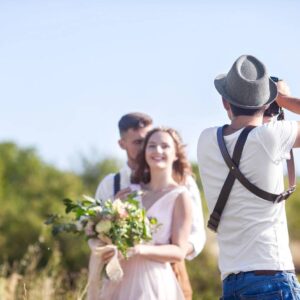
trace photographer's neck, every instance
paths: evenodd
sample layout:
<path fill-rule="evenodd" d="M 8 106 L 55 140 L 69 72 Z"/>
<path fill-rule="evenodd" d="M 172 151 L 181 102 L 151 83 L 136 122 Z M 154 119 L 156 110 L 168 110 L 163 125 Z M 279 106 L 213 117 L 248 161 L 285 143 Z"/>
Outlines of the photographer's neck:
<path fill-rule="evenodd" d="M 231 120 L 231 124 L 225 129 L 225 135 L 228 135 L 233 133 L 241 129 L 242 128 L 249 126 L 259 126 L 263 124 L 263 116 L 261 113 L 260 115 L 254 116 L 232 116 Z"/>

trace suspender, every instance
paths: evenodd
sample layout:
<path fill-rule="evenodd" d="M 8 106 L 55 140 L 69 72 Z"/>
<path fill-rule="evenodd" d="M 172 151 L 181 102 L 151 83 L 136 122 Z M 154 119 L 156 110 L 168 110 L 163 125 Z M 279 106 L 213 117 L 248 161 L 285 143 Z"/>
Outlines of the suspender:
<path fill-rule="evenodd" d="M 218 227 L 222 213 L 224 209 L 228 199 L 235 180 L 236 178 L 232 170 L 238 168 L 242 152 L 247 138 L 249 133 L 255 127 L 246 127 L 241 133 L 238 139 L 234 149 L 233 156 L 233 160 L 232 164 L 235 166 L 230 166 L 228 175 L 222 188 L 215 206 L 207 225 L 211 230 L 216 231 Z M 218 128 L 217 134 L 219 146 L 222 154 L 224 153 L 226 155 L 226 159 L 224 158 L 227 164 L 228 156 L 230 161 L 232 161 L 227 151 L 226 147 L 224 143 L 223 132 L 225 126 Z M 219 142 L 221 136 L 223 142 Z"/>
<path fill-rule="evenodd" d="M 116 195 L 120 190 L 120 184 L 121 178 L 120 173 L 116 173 L 114 176 L 114 195 Z"/>
<path fill-rule="evenodd" d="M 257 196 L 263 199 L 276 203 L 280 202 L 287 199 L 294 191 L 296 186 L 294 162 L 293 158 L 293 154 L 291 150 L 291 159 L 287 163 L 289 179 L 289 189 L 281 194 L 273 194 L 263 190 L 259 188 L 250 182 L 241 172 L 238 167 L 243 149 L 249 133 L 255 127 L 251 126 L 245 128 L 240 135 L 235 146 L 232 159 L 227 150 L 224 139 L 224 129 L 229 125 L 225 125 L 225 126 L 218 128 L 217 134 L 218 144 L 224 160 L 229 168 L 229 173 L 222 188 L 215 206 L 207 225 L 209 228 L 216 232 L 219 224 L 222 213 L 224 209 L 234 183 L 236 178 L 244 187 Z"/>

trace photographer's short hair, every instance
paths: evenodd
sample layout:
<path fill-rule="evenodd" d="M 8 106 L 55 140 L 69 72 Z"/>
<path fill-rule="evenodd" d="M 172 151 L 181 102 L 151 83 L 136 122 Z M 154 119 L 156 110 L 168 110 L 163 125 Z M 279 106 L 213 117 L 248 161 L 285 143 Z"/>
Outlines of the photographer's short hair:
<path fill-rule="evenodd" d="M 152 125 L 153 121 L 151 117 L 149 115 L 142 113 L 129 113 L 121 117 L 118 124 L 120 135 L 121 135 L 130 129 L 132 129 L 137 130 L 137 129 L 146 127 L 150 125 Z"/>
<path fill-rule="evenodd" d="M 265 107 L 263 107 L 255 109 L 250 109 L 238 107 L 230 103 L 229 103 L 232 112 L 234 116 L 238 116 L 242 115 L 247 116 L 252 116 L 260 114 L 263 114 L 265 110 Z"/>

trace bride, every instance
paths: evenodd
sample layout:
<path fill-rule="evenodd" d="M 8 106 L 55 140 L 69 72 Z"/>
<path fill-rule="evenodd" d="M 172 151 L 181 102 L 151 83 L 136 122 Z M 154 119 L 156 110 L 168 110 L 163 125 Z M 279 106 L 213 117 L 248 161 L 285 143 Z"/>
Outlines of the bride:
<path fill-rule="evenodd" d="M 148 133 L 145 139 L 144 146 L 139 158 L 139 167 L 132 178 L 132 182 L 140 184 L 143 194 L 139 200 L 147 212 L 147 217 L 156 217 L 160 226 L 154 234 L 151 244 L 138 244 L 130 250 L 130 259 L 121 261 L 121 265 L 125 275 L 119 282 L 105 281 L 102 290 L 102 298 L 114 300 L 183 300 L 184 296 L 173 272 L 170 263 L 184 260 L 188 250 L 188 238 L 191 228 L 192 215 L 190 197 L 184 185 L 186 175 L 191 175 L 191 168 L 186 158 L 184 147 L 178 134 L 175 130 L 168 128 L 155 128 Z M 104 261 L 111 258 L 113 251 L 104 253 L 102 258 Z"/>

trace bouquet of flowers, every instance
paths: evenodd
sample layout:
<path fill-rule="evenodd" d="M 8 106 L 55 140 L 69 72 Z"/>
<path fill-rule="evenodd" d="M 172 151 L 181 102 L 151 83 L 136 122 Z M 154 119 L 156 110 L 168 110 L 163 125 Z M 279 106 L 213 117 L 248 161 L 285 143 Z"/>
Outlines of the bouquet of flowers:
<path fill-rule="evenodd" d="M 89 238 L 98 238 L 105 244 L 110 244 L 115 245 L 125 258 L 127 258 L 127 250 L 137 244 L 144 243 L 151 240 L 153 231 L 158 227 L 157 219 L 153 218 L 148 218 L 144 209 L 140 208 L 139 201 L 135 200 L 138 195 L 138 191 L 128 195 L 126 199 L 122 201 L 118 199 L 113 201 L 109 200 L 103 201 L 86 196 L 83 196 L 83 200 L 75 201 L 68 199 L 63 199 L 66 215 L 73 214 L 73 218 L 65 218 L 68 216 L 62 216 L 55 214 L 49 216 L 45 223 L 52 226 L 52 233 L 55 235 L 62 232 L 84 233 Z"/>
<path fill-rule="evenodd" d="M 87 299 L 101 299 L 101 287 L 104 279 L 103 274 L 110 280 L 117 281 L 123 277 L 123 271 L 119 262 L 118 255 L 118 249 L 126 260 L 129 256 L 128 253 L 131 247 L 141 243 L 151 241 L 153 232 L 159 225 L 156 218 L 148 218 L 145 211 L 136 199 L 138 192 L 133 192 L 124 200 L 115 199 L 114 201 L 110 200 L 103 201 L 86 196 L 81 200 L 75 201 L 68 199 L 63 200 L 66 214 L 63 216 L 55 214 L 49 215 L 45 223 L 52 226 L 52 233 L 56 235 L 61 232 L 69 232 L 85 234 L 88 240 L 91 251 L 89 266 L 88 282 L 85 289 L 87 292 Z M 114 249 L 114 255 L 106 264 L 102 259 L 102 255 L 107 251 Z"/>

